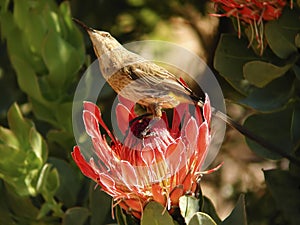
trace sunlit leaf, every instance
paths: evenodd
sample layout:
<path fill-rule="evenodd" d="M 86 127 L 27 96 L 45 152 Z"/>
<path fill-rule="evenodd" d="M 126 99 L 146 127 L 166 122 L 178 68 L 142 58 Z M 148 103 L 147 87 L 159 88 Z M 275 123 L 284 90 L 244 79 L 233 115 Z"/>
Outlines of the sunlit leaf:
<path fill-rule="evenodd" d="M 27 145 L 28 141 L 28 136 L 29 138 L 30 131 L 33 126 L 33 124 L 24 118 L 18 105 L 17 104 L 13 104 L 10 108 L 7 115 L 9 126 L 12 131 L 16 135 L 18 139 L 21 144 Z"/>
<path fill-rule="evenodd" d="M 39 133 L 33 128 L 30 131 L 29 136 L 29 140 L 30 146 L 32 150 L 35 154 L 38 159 L 43 163 L 46 161 L 48 155 L 47 146 L 46 142 L 45 141 Z"/>
<path fill-rule="evenodd" d="M 41 92 L 38 79 L 33 68 L 29 65 L 22 59 L 18 57 L 13 55 L 12 58 L 12 63 L 17 73 L 18 77 L 18 83 L 21 89 L 28 95 L 42 103 L 46 104 L 46 102 Z"/>
<path fill-rule="evenodd" d="M 9 146 L 13 148 L 18 148 L 19 146 L 19 142 L 17 138 L 14 133 L 10 130 L 6 128 L 2 127 L 0 127 L 0 144 L 6 144 L 4 145 Z"/>
<path fill-rule="evenodd" d="M 78 71 L 82 64 L 83 60 L 79 53 L 76 49 L 55 32 L 50 31 L 46 37 L 43 48 L 42 53 L 43 58 L 48 69 L 49 70 L 48 81 L 52 87 L 58 87 L 56 88 L 62 87 L 67 84 L 65 82 L 70 82 L 69 78 L 73 78 L 74 74 Z"/>
<path fill-rule="evenodd" d="M 43 167 L 40 174 L 37 186 L 37 188 L 43 195 L 48 197 L 51 198 L 55 195 L 56 192 L 59 187 L 59 177 L 57 169 L 53 168 L 53 166 L 52 165 L 47 163 Z"/>

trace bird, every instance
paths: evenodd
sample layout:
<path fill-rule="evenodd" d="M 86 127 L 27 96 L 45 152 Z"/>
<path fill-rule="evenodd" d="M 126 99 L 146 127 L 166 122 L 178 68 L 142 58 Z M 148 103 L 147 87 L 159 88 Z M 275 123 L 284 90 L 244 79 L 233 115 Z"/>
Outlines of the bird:
<path fill-rule="evenodd" d="M 86 25 L 80 20 L 73 18 L 74 21 L 86 30 L 92 42 L 95 54 L 99 60 L 99 64 L 102 75 L 111 87 L 120 95 L 125 98 L 144 106 L 147 110 L 154 118 L 159 119 L 162 115 L 162 109 L 173 109 L 181 103 L 185 103 L 196 104 L 202 107 L 204 103 L 205 95 L 203 91 L 198 96 L 190 89 L 183 79 L 178 77 L 164 68 L 151 61 L 147 60 L 141 56 L 128 50 L 112 36 L 109 32 L 96 30 Z M 248 138 L 265 148 L 271 150 L 297 164 L 300 165 L 300 160 L 287 153 L 282 149 L 247 129 L 239 123 L 234 120 L 226 114 L 212 107 L 212 115 L 222 120 Z"/>
<path fill-rule="evenodd" d="M 152 114 L 154 118 L 160 118 L 162 115 L 162 109 L 168 109 L 173 108 L 182 103 L 190 103 L 199 102 L 203 103 L 204 95 L 201 98 L 194 94 L 192 90 L 187 86 L 183 80 L 175 76 L 175 75 L 164 68 L 126 49 L 108 32 L 95 30 L 78 21 L 75 21 L 86 29 L 93 44 L 94 51 L 99 61 L 101 72 L 107 82 L 117 93 L 126 98 L 143 106 Z"/>

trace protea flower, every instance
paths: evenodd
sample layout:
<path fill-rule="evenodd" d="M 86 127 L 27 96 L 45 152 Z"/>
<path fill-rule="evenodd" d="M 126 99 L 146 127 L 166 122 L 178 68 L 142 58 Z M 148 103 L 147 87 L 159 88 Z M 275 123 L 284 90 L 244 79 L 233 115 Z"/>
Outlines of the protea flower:
<path fill-rule="evenodd" d="M 229 17 L 232 16 L 237 18 L 238 28 L 238 36 L 241 37 L 241 28 L 240 21 L 241 21 L 250 26 L 252 36 L 250 40 L 250 44 L 251 46 L 254 34 L 258 43 L 258 47 L 260 48 L 262 53 L 264 47 L 263 42 L 263 22 L 268 21 L 275 20 L 279 18 L 282 12 L 283 7 L 287 4 L 287 0 L 212 0 L 215 4 L 215 8 L 225 13 L 220 14 L 211 14 L 217 16 L 225 16 Z M 293 6 L 293 1 L 291 0 L 290 5 L 291 9 Z"/>
<path fill-rule="evenodd" d="M 116 108 L 117 121 L 119 128 L 124 136 L 123 142 L 117 139 L 107 127 L 101 117 L 101 113 L 98 107 L 90 102 L 84 102 L 83 118 L 87 134 L 89 135 L 93 144 L 94 155 L 86 161 L 81 152 L 85 150 L 75 146 L 72 156 L 84 175 L 92 179 L 100 185 L 104 191 L 113 197 L 116 206 L 118 203 L 122 208 L 136 217 L 140 218 L 144 206 L 150 201 L 155 201 L 161 203 L 170 213 L 176 207 L 178 207 L 180 197 L 187 194 L 194 195 L 197 190 L 202 173 L 200 170 L 205 158 L 211 138 L 210 131 L 211 107 L 207 96 L 205 103 L 202 109 L 197 106 L 192 110 L 189 111 L 189 106 L 185 104 L 180 105 L 174 110 L 172 122 L 170 127 L 165 112 L 161 119 L 149 122 L 152 119 L 145 117 L 137 117 L 133 109 L 134 103 L 121 98 Z M 100 131 L 101 126 L 111 139 L 111 144 L 108 144 L 105 137 Z M 140 137 L 141 132 L 148 128 L 149 129 L 147 135 Z M 132 125 L 127 124 L 130 120 Z"/>

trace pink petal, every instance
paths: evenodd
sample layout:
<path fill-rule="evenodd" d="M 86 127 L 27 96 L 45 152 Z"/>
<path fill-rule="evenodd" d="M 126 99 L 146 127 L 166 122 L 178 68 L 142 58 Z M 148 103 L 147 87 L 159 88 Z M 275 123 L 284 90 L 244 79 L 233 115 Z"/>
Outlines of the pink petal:
<path fill-rule="evenodd" d="M 94 103 L 86 101 L 84 101 L 84 110 L 88 111 L 92 114 L 95 115 L 96 119 L 97 117 L 97 121 L 98 121 L 102 120 L 101 116 L 101 112 L 97 105 L 94 104 Z"/>
<path fill-rule="evenodd" d="M 206 99 L 203 107 L 203 111 L 204 117 L 206 120 L 208 124 L 210 124 L 211 118 L 211 107 L 209 98 L 206 93 Z"/>
<path fill-rule="evenodd" d="M 205 122 L 200 126 L 199 131 L 200 134 L 198 139 L 197 150 L 197 161 L 195 165 L 194 172 L 199 170 L 201 167 L 206 157 L 208 148 L 210 142 L 210 138 L 208 124 Z"/>
<path fill-rule="evenodd" d="M 181 168 L 185 166 L 187 162 L 186 153 L 186 147 L 184 143 L 183 143 L 181 139 L 178 139 L 177 143 L 169 145 L 166 151 L 165 156 L 165 161 L 168 166 L 168 168 L 170 175 L 173 175 L 178 172 Z"/>
<path fill-rule="evenodd" d="M 116 108 L 116 115 L 117 119 L 118 127 L 124 136 L 129 127 L 129 123 L 131 119 L 132 120 L 134 116 L 132 114 L 126 106 L 122 104 L 118 103 L 117 107 Z"/>
<path fill-rule="evenodd" d="M 75 146 L 72 153 L 71 152 L 72 157 L 77 165 L 80 169 L 83 174 L 88 177 L 94 180 L 97 180 L 98 176 L 98 175 L 93 169 L 86 161 L 82 155 L 78 146 Z"/>
<path fill-rule="evenodd" d="M 135 112 L 134 111 L 135 102 L 133 102 L 125 98 L 120 95 L 118 95 L 119 102 L 123 105 L 131 112 L 134 117 L 136 116 Z"/>
<path fill-rule="evenodd" d="M 124 183 L 124 185 L 131 189 L 139 183 L 139 178 L 137 176 L 135 168 L 127 161 L 123 160 L 120 161 L 120 166 L 122 173 L 122 178 L 121 178 Z"/>
<path fill-rule="evenodd" d="M 109 168 L 109 162 L 112 160 L 114 153 L 111 148 L 107 145 L 105 139 L 104 141 L 101 137 L 99 138 L 94 138 L 92 139 L 95 152 L 101 162 L 105 164 L 105 166 Z"/>
<path fill-rule="evenodd" d="M 101 115 L 101 111 L 100 110 L 94 103 L 85 101 L 84 104 L 84 110 L 88 111 L 95 116 L 95 117 L 100 125 L 104 128 L 106 132 L 113 142 L 116 142 L 116 140 L 114 136 L 113 136 L 108 128 L 102 119 Z"/>
<path fill-rule="evenodd" d="M 171 133 L 178 134 L 180 126 L 182 119 L 184 116 L 185 112 L 189 111 L 188 110 L 188 105 L 186 104 L 179 104 L 178 106 L 174 108 L 173 113 L 173 117 L 172 124 Z"/>
<path fill-rule="evenodd" d="M 151 166 L 155 161 L 156 155 L 155 157 L 155 153 L 154 151 L 156 150 L 152 150 L 150 147 L 146 146 L 140 153 L 140 155 L 139 153 L 141 159 L 144 164 L 144 165 L 149 166 Z"/>
<path fill-rule="evenodd" d="M 195 118 L 197 122 L 198 126 L 199 125 L 203 122 L 203 120 L 202 114 L 200 106 L 196 105 L 195 108 Z"/>
<path fill-rule="evenodd" d="M 209 130 L 208 125 L 205 121 L 203 124 L 202 123 L 199 129 L 199 133 L 200 133 L 198 140 L 198 144 L 197 149 L 198 149 L 200 153 L 206 150 L 209 144 Z"/>
<path fill-rule="evenodd" d="M 185 135 L 187 142 L 187 158 L 189 158 L 194 152 L 196 148 L 196 145 L 198 137 L 199 131 L 198 132 L 198 127 L 196 121 L 194 117 L 191 117 L 188 121 L 185 127 L 184 128 Z"/>
<path fill-rule="evenodd" d="M 102 173 L 100 174 L 99 175 L 99 182 L 101 185 L 102 189 L 113 197 L 120 195 L 120 193 L 117 187 L 116 186 L 114 179 L 112 179 L 109 175 Z"/>
<path fill-rule="evenodd" d="M 97 137 L 101 137 L 101 134 L 99 128 L 98 122 L 94 115 L 90 112 L 85 110 L 83 112 L 83 119 L 86 131 L 89 136 L 93 138 Z"/>

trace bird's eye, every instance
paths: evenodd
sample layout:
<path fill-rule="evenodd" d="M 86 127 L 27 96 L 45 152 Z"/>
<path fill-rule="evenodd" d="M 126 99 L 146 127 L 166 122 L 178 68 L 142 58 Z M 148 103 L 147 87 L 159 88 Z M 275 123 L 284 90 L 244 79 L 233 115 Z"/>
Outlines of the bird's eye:
<path fill-rule="evenodd" d="M 107 32 L 105 32 L 101 34 L 103 37 L 109 37 L 111 35 Z"/>

